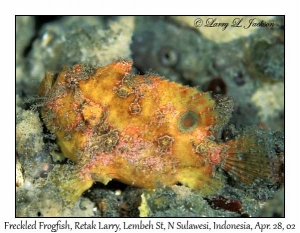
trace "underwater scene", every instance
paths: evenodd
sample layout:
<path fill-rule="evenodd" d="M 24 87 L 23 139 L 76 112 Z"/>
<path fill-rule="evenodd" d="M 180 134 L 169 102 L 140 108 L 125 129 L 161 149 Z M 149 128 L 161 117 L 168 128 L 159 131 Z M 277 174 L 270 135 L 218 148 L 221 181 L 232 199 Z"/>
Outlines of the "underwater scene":
<path fill-rule="evenodd" d="M 283 16 L 16 16 L 16 217 L 284 217 L 284 119 L 285 29 Z"/>

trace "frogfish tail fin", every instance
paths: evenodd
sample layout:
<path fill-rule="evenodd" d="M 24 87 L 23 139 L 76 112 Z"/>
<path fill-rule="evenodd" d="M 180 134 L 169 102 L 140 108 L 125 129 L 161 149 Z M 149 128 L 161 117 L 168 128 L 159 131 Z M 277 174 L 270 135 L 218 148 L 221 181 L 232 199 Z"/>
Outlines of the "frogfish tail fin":
<path fill-rule="evenodd" d="M 48 182 L 50 182 L 58 187 L 61 196 L 63 200 L 65 205 L 69 206 L 73 206 L 82 194 L 85 191 L 91 187 L 93 183 L 93 180 L 86 177 L 84 177 L 80 174 L 80 170 L 79 170 L 73 166 L 68 164 L 63 164 L 65 165 L 56 165 L 51 173 L 50 177 L 48 178 Z"/>
<path fill-rule="evenodd" d="M 239 180 L 247 184 L 251 184 L 255 182 L 277 183 L 283 180 L 283 156 L 279 155 L 278 154 L 275 149 L 275 141 L 273 135 L 273 133 L 264 131 L 258 128 L 250 127 L 243 130 L 239 136 L 234 140 L 226 142 L 227 150 L 226 157 L 221 165 L 222 169 L 229 173 L 234 179 Z"/>

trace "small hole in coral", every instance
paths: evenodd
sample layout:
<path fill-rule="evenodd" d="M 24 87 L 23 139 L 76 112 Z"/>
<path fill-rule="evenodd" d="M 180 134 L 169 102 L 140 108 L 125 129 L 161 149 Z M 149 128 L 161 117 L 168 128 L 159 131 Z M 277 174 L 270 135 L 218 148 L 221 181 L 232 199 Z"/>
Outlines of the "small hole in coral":
<path fill-rule="evenodd" d="M 206 91 L 211 91 L 213 95 L 219 95 L 217 94 L 225 95 L 227 92 L 227 87 L 225 83 L 222 79 L 223 78 L 217 77 L 219 78 L 215 78 L 209 82 L 207 87 Z"/>
<path fill-rule="evenodd" d="M 233 78 L 235 82 L 238 86 L 243 86 L 245 83 L 245 78 L 242 72 L 241 71 L 237 73 Z"/>
<path fill-rule="evenodd" d="M 160 60 L 162 64 L 162 65 L 167 66 L 172 66 L 177 64 L 178 60 L 178 55 L 176 51 L 170 48 L 163 48 L 159 53 Z"/>
<path fill-rule="evenodd" d="M 184 185 L 180 182 L 177 182 L 176 185 L 178 186 L 182 186 Z"/>
<path fill-rule="evenodd" d="M 37 214 L 38 217 L 41 217 L 42 215 L 43 214 L 39 211 Z"/>

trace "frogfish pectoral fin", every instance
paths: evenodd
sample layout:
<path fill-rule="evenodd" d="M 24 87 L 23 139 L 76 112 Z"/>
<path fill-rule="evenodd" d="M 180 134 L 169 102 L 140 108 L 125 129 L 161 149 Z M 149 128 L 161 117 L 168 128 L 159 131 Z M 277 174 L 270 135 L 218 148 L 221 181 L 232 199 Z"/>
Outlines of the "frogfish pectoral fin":
<path fill-rule="evenodd" d="M 274 141 L 271 133 L 256 128 L 250 127 L 252 128 L 246 128 L 236 140 L 230 141 L 225 144 L 230 147 L 226 150 L 227 155 L 222 164 L 221 167 L 230 174 L 233 178 L 241 181 L 247 184 L 251 184 L 255 182 L 262 182 L 273 183 L 280 182 L 283 177 L 283 158 L 277 155 L 274 146 Z"/>

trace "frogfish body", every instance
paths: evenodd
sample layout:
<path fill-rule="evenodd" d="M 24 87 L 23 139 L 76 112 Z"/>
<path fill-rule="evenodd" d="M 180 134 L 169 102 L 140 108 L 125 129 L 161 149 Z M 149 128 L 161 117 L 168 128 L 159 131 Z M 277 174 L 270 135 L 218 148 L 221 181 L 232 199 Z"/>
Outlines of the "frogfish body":
<path fill-rule="evenodd" d="M 94 70 L 84 65 L 78 64 L 71 68 L 65 67 L 57 77 L 52 73 L 47 73 L 40 87 L 38 94 L 44 98 L 41 114 L 47 128 L 56 135 L 58 144 L 64 156 L 76 163 L 72 166 L 58 166 L 53 172 L 53 179 L 70 202 L 76 201 L 78 197 L 96 181 L 106 184 L 111 180 L 115 179 L 127 184 L 143 188 L 156 188 L 159 183 L 164 185 L 171 186 L 179 183 L 208 194 L 222 187 L 224 180 L 219 170 L 225 170 L 234 177 L 246 183 L 251 183 L 258 179 L 265 179 L 275 181 L 279 176 L 279 162 L 269 149 L 268 142 L 263 135 L 250 130 L 234 140 L 226 142 L 216 142 L 215 137 L 229 120 L 233 107 L 232 101 L 225 98 L 216 100 L 211 97 L 210 93 L 199 92 L 196 88 L 186 87 L 151 74 L 142 76 L 131 74 L 132 63 L 128 61 L 117 61 L 109 65 Z"/>

